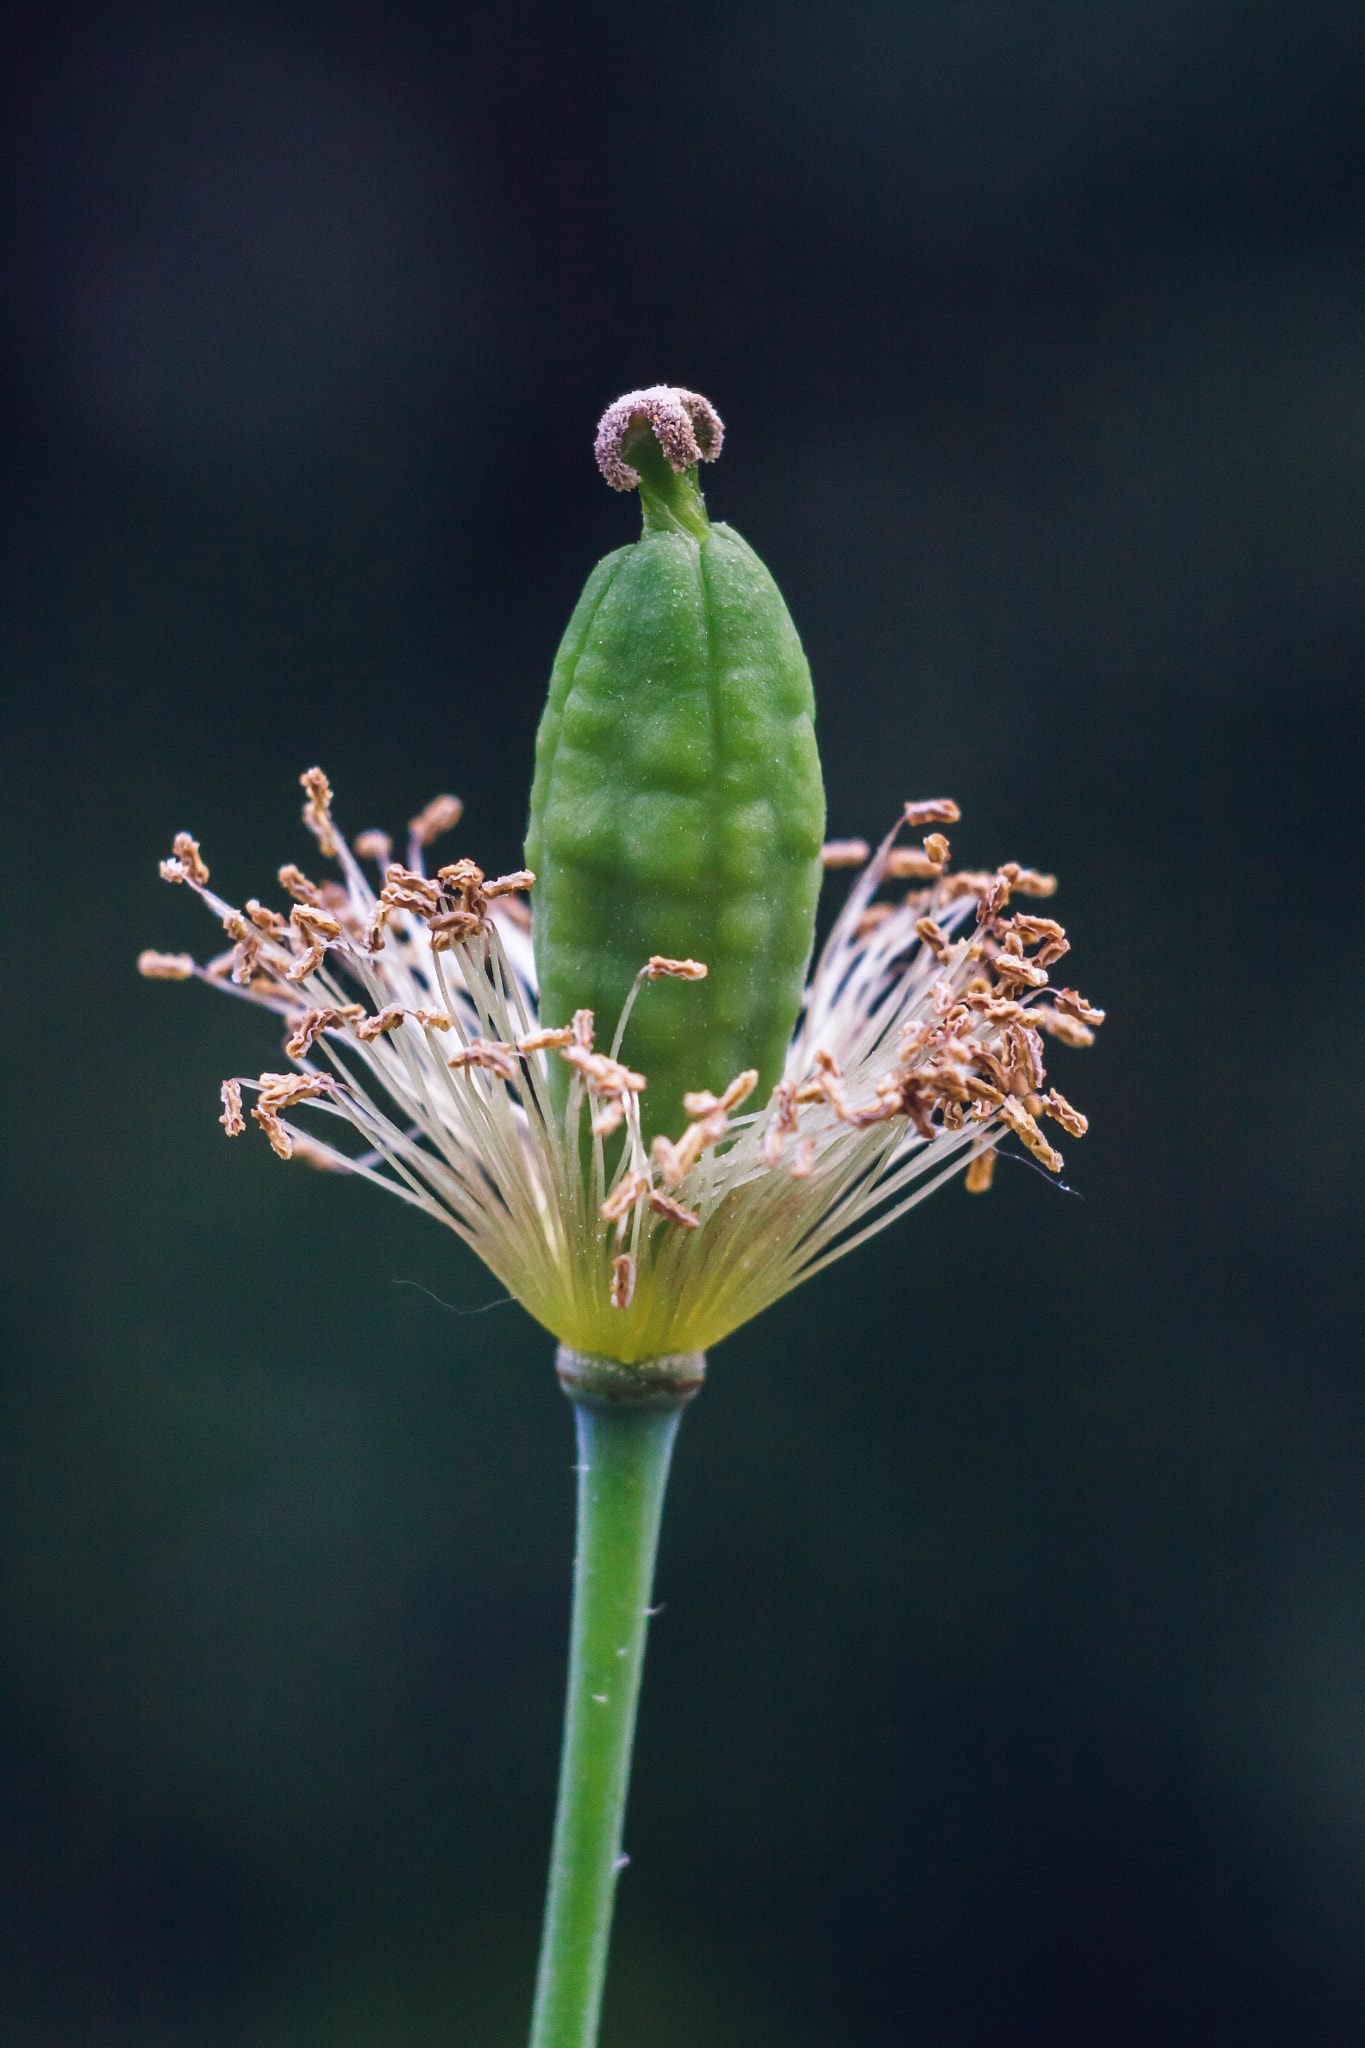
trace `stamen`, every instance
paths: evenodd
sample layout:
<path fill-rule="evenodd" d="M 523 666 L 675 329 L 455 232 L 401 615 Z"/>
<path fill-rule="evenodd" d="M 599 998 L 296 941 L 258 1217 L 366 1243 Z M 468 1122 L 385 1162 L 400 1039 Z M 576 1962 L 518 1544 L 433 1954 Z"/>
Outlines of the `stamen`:
<path fill-rule="evenodd" d="M 649 1174 L 637 1171 L 626 1174 L 600 1206 L 600 1214 L 604 1221 L 613 1222 L 618 1221 L 625 1216 L 639 1199 L 649 1193 L 651 1186 Z"/>
<path fill-rule="evenodd" d="M 517 1052 L 528 1055 L 543 1050 L 563 1048 L 573 1041 L 573 1027 L 544 1028 L 518 1036 L 515 1042 Z"/>
<path fill-rule="evenodd" d="M 666 1220 L 672 1221 L 688 1229 L 697 1229 L 701 1218 L 658 1189 L 651 1189 L 648 1198 L 650 1208 Z"/>
<path fill-rule="evenodd" d="M 137 964 L 138 973 L 146 978 L 164 980 L 182 981 L 192 977 L 195 971 L 195 963 L 193 957 L 187 954 L 170 954 L 148 949 L 139 954 Z"/>
<path fill-rule="evenodd" d="M 949 798 L 915 802 L 906 802 L 901 822 L 903 827 L 911 829 L 937 822 L 955 823 L 960 821 L 961 814 L 957 803 Z"/>
<path fill-rule="evenodd" d="M 883 872 L 888 879 L 934 879 L 942 874 L 943 862 L 935 858 L 928 851 L 918 848 L 894 847 L 889 850 L 884 863 Z"/>
<path fill-rule="evenodd" d="M 298 1059 L 305 1057 L 325 1030 L 339 1027 L 347 1022 L 363 1016 L 363 1006 L 355 1004 L 340 1008 L 312 1007 L 306 1010 L 286 1042 L 285 1048 L 291 1057 Z"/>
<path fill-rule="evenodd" d="M 256 898 L 249 898 L 244 907 L 253 924 L 267 936 L 281 938 L 286 935 L 288 928 L 286 921 L 281 915 L 262 906 Z"/>
<path fill-rule="evenodd" d="M 382 831 L 371 829 L 358 834 L 354 842 L 354 851 L 361 858 L 372 860 L 382 869 L 390 863 L 392 851 L 392 841 L 390 836 Z"/>
<path fill-rule="evenodd" d="M 675 959 L 653 954 L 642 972 L 648 978 L 672 977 L 689 981 L 698 981 L 706 978 L 709 969 L 704 963 L 691 959 Z"/>
<path fill-rule="evenodd" d="M 817 1148 L 815 1137 L 807 1136 L 799 1142 L 790 1171 L 790 1177 L 795 1180 L 800 1180 L 810 1177 L 815 1161 Z"/>
<path fill-rule="evenodd" d="M 638 1093 L 646 1087 L 646 1078 L 605 1055 L 586 1050 L 578 1043 L 562 1049 L 561 1057 L 582 1076 L 590 1091 L 596 1094 Z"/>
<path fill-rule="evenodd" d="M 965 1190 L 971 1194 L 982 1194 L 990 1190 L 993 1182 L 995 1166 L 995 1147 L 991 1147 L 975 1154 L 967 1168 L 964 1180 Z"/>
<path fill-rule="evenodd" d="M 463 804 L 460 798 L 444 793 L 433 799 L 414 817 L 409 820 L 408 829 L 411 841 L 418 847 L 425 847 L 456 825 L 463 814 Z"/>
<path fill-rule="evenodd" d="M 949 957 L 950 945 L 948 935 L 938 923 L 930 916 L 924 916 L 917 920 L 915 927 L 917 935 L 941 963 L 946 963 Z"/>
<path fill-rule="evenodd" d="M 278 871 L 279 884 L 294 898 L 296 904 L 321 908 L 323 901 L 322 892 L 292 863 L 285 863 Z"/>
<path fill-rule="evenodd" d="M 746 1069 L 729 1083 L 721 1096 L 717 1097 L 709 1091 L 690 1092 L 683 1095 L 683 1106 L 690 1116 L 705 1117 L 718 1110 L 728 1112 L 748 1097 L 758 1082 L 758 1070 Z"/>
<path fill-rule="evenodd" d="M 303 771 L 299 779 L 308 796 L 302 812 L 304 825 L 317 838 L 320 850 L 325 857 L 336 859 L 340 852 L 340 845 L 331 817 L 332 792 L 327 777 L 319 766 Z"/>
<path fill-rule="evenodd" d="M 613 1309 L 623 1310 L 629 1307 L 634 1296 L 636 1277 L 635 1262 L 629 1254 L 620 1254 L 614 1258 L 610 1291 L 610 1302 Z"/>
<path fill-rule="evenodd" d="M 237 1080 L 227 1079 L 221 1085 L 220 1094 L 223 1110 L 219 1120 L 228 1136 L 233 1137 L 245 1133 L 245 1123 L 243 1115 L 241 1089 Z"/>
<path fill-rule="evenodd" d="M 1094 1032 L 1088 1026 L 1050 1006 L 1041 1004 L 1031 1007 L 1029 1015 L 1041 1029 L 1068 1046 L 1082 1048 L 1094 1045 Z"/>
<path fill-rule="evenodd" d="M 458 1070 L 470 1067 L 477 1067 L 494 1073 L 505 1080 L 514 1081 L 520 1076 L 514 1047 L 503 1042 L 480 1037 L 472 1040 L 446 1063 L 453 1069 Z"/>
<path fill-rule="evenodd" d="M 1074 990 L 1064 989 L 1055 994 L 1054 1003 L 1058 1012 L 1091 1026 L 1101 1025 L 1105 1020 L 1106 1012 L 1092 1006 Z"/>
<path fill-rule="evenodd" d="M 1022 1103 L 1012 1097 L 1007 1097 L 1001 1106 L 1000 1115 L 1046 1169 L 1054 1173 L 1060 1172 L 1064 1163 L 1062 1155 L 1049 1145 L 1036 1122 Z"/>
<path fill-rule="evenodd" d="M 1085 1134 L 1088 1129 L 1088 1119 L 1071 1105 L 1054 1086 L 1042 1101 L 1042 1111 L 1060 1124 L 1071 1135 L 1079 1137 Z"/>
<path fill-rule="evenodd" d="M 868 861 L 870 850 L 868 843 L 860 838 L 828 841 L 822 846 L 820 857 L 826 870 L 861 867 Z"/>

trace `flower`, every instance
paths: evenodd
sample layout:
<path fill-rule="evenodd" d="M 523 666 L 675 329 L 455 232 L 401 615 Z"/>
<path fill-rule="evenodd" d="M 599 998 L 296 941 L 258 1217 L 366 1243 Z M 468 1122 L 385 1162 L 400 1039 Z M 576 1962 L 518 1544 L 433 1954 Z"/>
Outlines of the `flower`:
<path fill-rule="evenodd" d="M 1050 897 L 1055 879 L 1011 863 L 991 872 L 950 871 L 943 826 L 960 815 L 951 800 L 910 804 L 874 853 L 859 840 L 826 845 L 825 867 L 859 869 L 812 974 L 781 1079 L 765 1104 L 752 1102 L 756 1073 L 739 1073 L 722 1092 L 687 1095 L 685 1129 L 644 1149 L 639 1108 L 648 1081 L 617 1058 L 630 1009 L 658 978 L 702 979 L 705 963 L 654 956 L 642 964 L 620 1019 L 598 1020 L 582 1009 L 564 1029 L 539 1027 L 525 870 L 491 879 L 468 857 L 426 873 L 425 849 L 461 817 L 459 800 L 443 795 L 411 821 L 407 865 L 391 862 L 387 836 L 364 832 L 351 848 L 333 824 L 328 778 L 316 767 L 303 774 L 305 823 L 342 878 L 316 884 L 291 863 L 278 876 L 293 905 L 286 916 L 250 898 L 240 911 L 214 893 L 197 842 L 179 833 L 161 875 L 193 889 L 221 922 L 232 946 L 202 967 L 189 956 L 144 952 L 138 966 L 149 978 L 199 979 L 270 1009 L 285 1022 L 289 1070 L 223 1082 L 221 1123 L 231 1137 L 246 1130 L 243 1101 L 278 1155 L 369 1178 L 455 1230 L 526 1309 L 572 1350 L 630 1365 L 708 1348 L 773 1301 L 886 1226 L 963 1168 L 971 1192 L 989 1187 L 996 1145 L 1012 1132 L 1050 1172 L 1062 1166 L 1038 1119 L 1080 1136 L 1087 1120 L 1045 1082 L 1042 1035 L 1085 1046 L 1104 1015 L 1049 976 L 1069 945 L 1054 919 L 1006 910 L 1011 898 Z M 571 1068 L 566 1112 L 556 1117 L 548 1084 L 551 1059 Z M 285 1114 L 303 1108 L 336 1129 L 331 1143 Z M 897 843 L 905 828 L 932 828 L 918 846 Z M 372 889 L 359 859 L 377 862 L 383 883 Z M 615 1026 L 603 1051 L 600 1022 Z"/>

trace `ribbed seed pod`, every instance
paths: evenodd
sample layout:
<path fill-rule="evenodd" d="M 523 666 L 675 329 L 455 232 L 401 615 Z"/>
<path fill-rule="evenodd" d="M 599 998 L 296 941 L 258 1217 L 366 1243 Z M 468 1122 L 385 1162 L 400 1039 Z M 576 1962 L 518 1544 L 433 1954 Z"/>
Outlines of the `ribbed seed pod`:
<path fill-rule="evenodd" d="M 764 1092 L 779 1078 L 812 946 L 825 814 L 809 667 L 787 608 L 767 569 L 737 532 L 708 518 L 697 483 L 696 462 L 719 453 L 722 426 L 704 399 L 658 386 L 616 402 L 598 430 L 598 462 L 614 487 L 640 489 L 645 529 L 637 542 L 606 557 L 592 573 L 559 649 L 537 742 L 526 859 L 538 878 L 532 895 L 542 1023 L 564 1025 L 578 1008 L 592 1009 L 604 1050 L 638 972 L 653 955 L 705 962 L 707 979 L 647 981 L 631 1013 L 620 1056 L 646 1076 L 645 1135 L 678 1124 L 685 1090 L 720 1089 L 742 1069 L 756 1068 Z"/>

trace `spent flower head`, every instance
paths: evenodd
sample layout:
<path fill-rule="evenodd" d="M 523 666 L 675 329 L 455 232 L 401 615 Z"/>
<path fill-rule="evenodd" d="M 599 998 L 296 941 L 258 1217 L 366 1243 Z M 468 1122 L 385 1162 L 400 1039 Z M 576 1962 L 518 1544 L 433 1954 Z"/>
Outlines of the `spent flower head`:
<path fill-rule="evenodd" d="M 629 1017 L 658 984 L 704 982 L 708 963 L 656 954 L 641 960 L 620 1016 L 596 1017 L 586 1007 L 555 1028 L 540 1023 L 526 870 L 491 878 L 467 856 L 429 870 L 428 847 L 460 820 L 459 800 L 442 795 L 411 821 L 405 865 L 380 831 L 347 842 L 335 824 L 328 778 L 315 767 L 304 773 L 304 819 L 332 873 L 318 882 L 288 862 L 277 872 L 288 910 L 249 898 L 240 910 L 214 891 L 198 843 L 181 832 L 161 875 L 198 893 L 231 943 L 203 966 L 184 954 L 143 953 L 139 970 L 151 978 L 200 980 L 274 1013 L 284 1025 L 284 1067 L 223 1082 L 221 1124 L 234 1137 L 254 1120 L 278 1156 L 370 1179 L 455 1230 L 529 1312 L 573 1350 L 632 1363 L 706 1349 L 779 1297 L 893 1221 L 960 1170 L 974 1193 L 989 1187 L 996 1145 L 1013 1135 L 1052 1173 L 1063 1165 L 1041 1122 L 1079 1137 L 1087 1121 L 1045 1078 L 1043 1037 L 1086 1046 L 1104 1015 L 1052 977 L 1069 944 L 1056 920 L 1012 905 L 1052 895 L 1054 879 L 1013 863 L 984 872 L 951 869 L 943 828 L 959 816 L 950 800 L 911 803 L 875 852 L 857 840 L 825 844 L 824 868 L 857 871 L 812 974 L 779 1080 L 760 1100 L 753 1068 L 685 1095 L 678 1133 L 645 1140 L 641 1105 L 649 1080 L 619 1057 Z"/>

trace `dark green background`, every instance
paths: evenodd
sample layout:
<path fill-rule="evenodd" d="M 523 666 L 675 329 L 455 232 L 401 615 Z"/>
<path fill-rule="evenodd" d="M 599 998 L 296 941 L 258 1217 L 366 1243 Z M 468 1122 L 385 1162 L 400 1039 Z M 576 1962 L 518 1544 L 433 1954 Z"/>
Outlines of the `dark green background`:
<path fill-rule="evenodd" d="M 611 2048 L 1347 2048 L 1365 2031 L 1365 1619 L 1357 1221 L 1362 454 L 1362 17 L 1346 0 L 1159 0 L 867 5 L 298 5 L 17 9 L 5 32 L 5 992 L 10 1333 L 0 1386 L 0 2037 L 20 2048 L 509 2048 L 525 2025 L 553 1787 L 571 1539 L 571 1434 L 544 1336 L 513 1306 L 464 1320 L 498 1290 L 452 1238 L 367 1189 L 318 1177 L 216 1127 L 218 1078 L 275 1062 L 276 1035 L 248 1009 L 135 978 L 137 949 L 213 944 L 197 905 L 157 883 L 155 862 L 186 825 L 238 901 L 306 852 L 296 774 L 323 762 L 345 827 L 396 826 L 439 788 L 468 801 L 456 850 L 517 865 L 536 718 L 556 639 L 591 562 L 634 529 L 590 463 L 596 415 L 622 388 L 673 379 L 710 394 L 730 429 L 709 496 L 773 567 L 813 660 L 834 832 L 880 832 L 906 796 L 956 795 L 959 857 L 1055 867 L 1077 981 L 1112 1012 L 1097 1050 L 1056 1062 L 1093 1132 L 1067 1149 L 1069 1195 L 1011 1164 L 988 1202 L 951 1191 L 725 1345 L 682 1436 L 665 1536 L 605 2039 Z"/>

